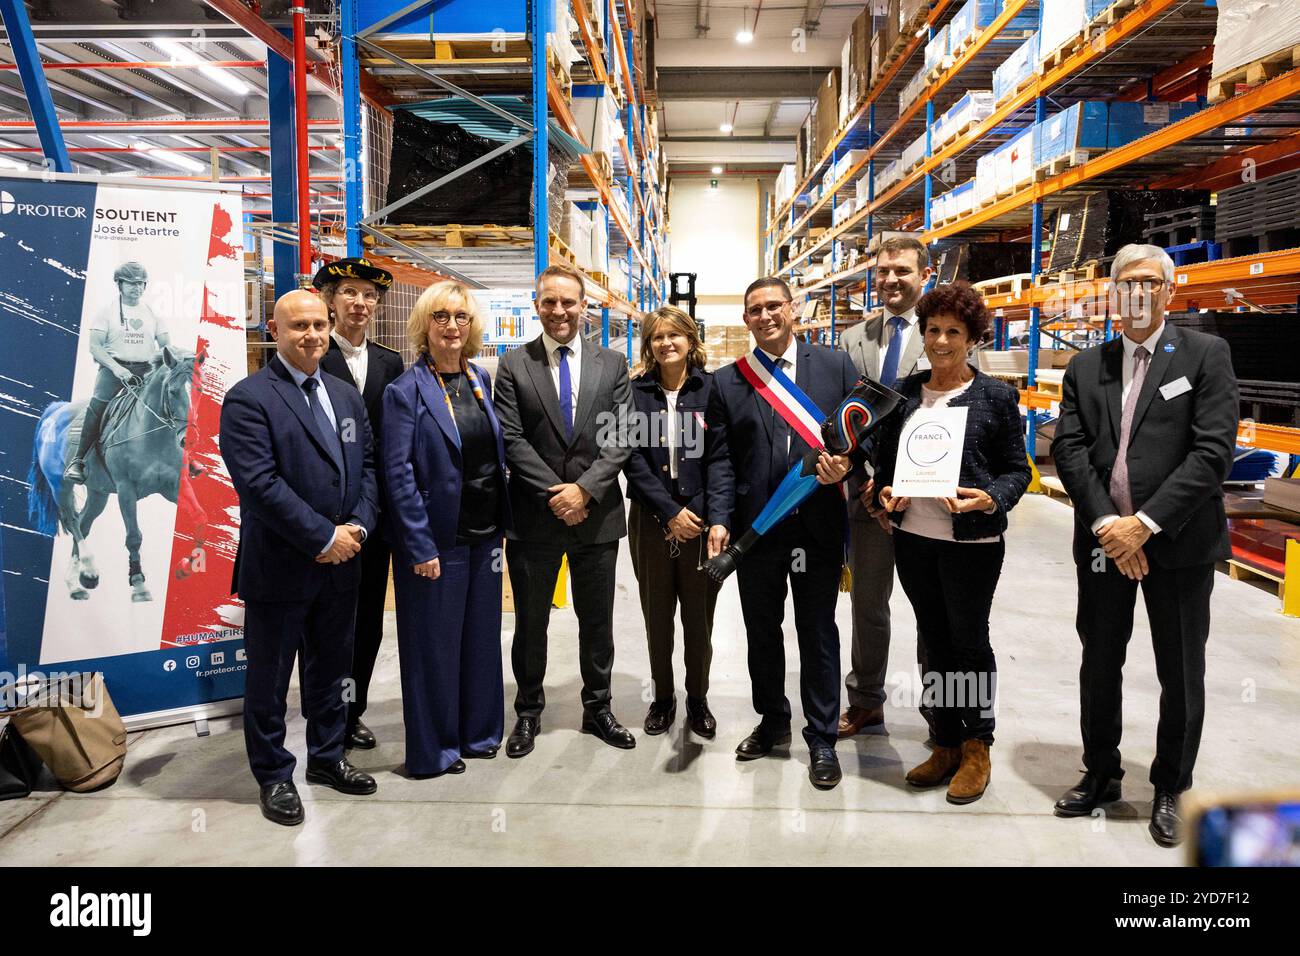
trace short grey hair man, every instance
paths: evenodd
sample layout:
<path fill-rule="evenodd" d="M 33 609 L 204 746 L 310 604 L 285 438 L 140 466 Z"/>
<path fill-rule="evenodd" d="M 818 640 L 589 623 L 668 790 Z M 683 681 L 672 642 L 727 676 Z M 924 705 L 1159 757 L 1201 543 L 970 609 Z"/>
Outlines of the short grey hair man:
<path fill-rule="evenodd" d="M 1125 267 L 1136 261 L 1153 260 L 1160 263 L 1165 283 L 1170 283 L 1174 282 L 1175 263 L 1163 248 L 1148 244 L 1127 244 L 1118 251 L 1111 265 L 1110 275 L 1112 279 L 1117 278 Z"/>

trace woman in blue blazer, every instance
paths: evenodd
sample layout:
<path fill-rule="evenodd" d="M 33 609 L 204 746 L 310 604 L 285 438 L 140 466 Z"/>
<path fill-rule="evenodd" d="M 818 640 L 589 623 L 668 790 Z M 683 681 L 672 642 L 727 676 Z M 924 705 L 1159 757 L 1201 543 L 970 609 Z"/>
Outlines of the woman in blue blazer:
<path fill-rule="evenodd" d="M 679 309 L 668 305 L 646 315 L 642 337 L 643 372 L 631 381 L 633 402 L 642 429 L 625 469 L 630 500 L 629 543 L 644 616 L 655 696 L 643 724 L 647 735 L 667 732 L 677 715 L 672 662 L 676 608 L 680 600 L 684 650 L 687 719 L 693 733 L 712 739 L 717 723 L 707 704 L 713 618 L 718 588 L 703 570 L 710 526 L 728 523 L 731 499 L 722 497 L 733 481 L 726 447 L 707 429 L 705 420 L 714 377 L 703 369 L 707 357 L 694 319 Z"/>
<path fill-rule="evenodd" d="M 892 525 L 896 568 L 900 582 L 914 610 L 927 673 L 923 675 L 927 696 L 935 695 L 935 747 L 928 759 L 905 775 L 908 783 L 920 789 L 948 783 L 947 800 L 959 805 L 982 797 L 990 779 L 990 747 L 993 741 L 996 664 L 989 634 L 990 610 L 1004 559 L 1007 515 L 1024 494 L 1031 477 L 1016 389 L 975 369 L 969 363 L 970 351 L 987 336 L 992 319 L 981 295 L 964 283 L 938 287 L 922 297 L 917 306 L 918 326 L 930 366 L 894 386 L 904 400 L 880 430 L 880 454 L 874 478 L 884 511 Z M 914 498 L 894 494 L 893 480 L 903 425 L 920 409 L 965 407 L 967 412 L 956 498 Z"/>
<path fill-rule="evenodd" d="M 501 544 L 510 520 L 503 436 L 492 402 L 490 376 L 467 360 L 478 352 L 482 342 L 480 311 L 472 292 L 458 283 L 444 280 L 425 289 L 413 307 L 406 333 L 418 359 L 384 392 L 382 464 L 394 550 L 394 581 L 406 741 L 406 770 L 413 778 L 465 772 L 464 758 L 495 757 L 503 735 L 504 703 L 500 641 L 502 588 Z"/>

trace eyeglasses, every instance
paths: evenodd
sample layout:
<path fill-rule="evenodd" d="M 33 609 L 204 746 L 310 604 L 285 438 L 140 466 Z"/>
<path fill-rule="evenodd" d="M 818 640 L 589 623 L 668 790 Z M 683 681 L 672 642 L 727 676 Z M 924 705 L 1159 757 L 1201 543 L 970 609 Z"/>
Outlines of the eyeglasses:
<path fill-rule="evenodd" d="M 1164 284 L 1164 280 L 1150 279 L 1140 280 L 1117 280 L 1113 284 L 1116 293 L 1122 296 L 1131 296 L 1135 294 L 1152 295 Z"/>
<path fill-rule="evenodd" d="M 746 309 L 746 315 L 751 318 L 759 318 L 764 312 L 777 313 L 790 303 L 790 300 L 782 300 L 780 301 L 774 301 L 759 305 L 757 304 Z"/>
<path fill-rule="evenodd" d="M 446 311 L 438 311 L 433 313 L 430 318 L 436 324 L 440 326 L 446 326 L 454 317 L 455 323 L 459 326 L 466 326 L 470 323 L 472 318 L 468 313 L 460 312 L 453 314 Z"/>
<path fill-rule="evenodd" d="M 373 290 L 363 292 L 352 288 L 339 289 L 336 294 L 346 299 L 351 300 L 359 298 L 363 299 L 367 304 L 374 304 L 378 302 L 379 296 L 377 292 Z"/>

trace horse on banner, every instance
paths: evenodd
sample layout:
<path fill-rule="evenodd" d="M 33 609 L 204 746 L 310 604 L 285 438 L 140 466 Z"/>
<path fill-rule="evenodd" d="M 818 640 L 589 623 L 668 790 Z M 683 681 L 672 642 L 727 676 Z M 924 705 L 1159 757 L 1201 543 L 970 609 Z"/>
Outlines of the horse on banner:
<path fill-rule="evenodd" d="M 51 403 L 42 413 L 36 429 L 29 477 L 28 513 L 36 531 L 53 536 L 61 529 L 73 537 L 72 557 L 64 579 L 72 600 L 86 600 L 100 577 L 86 543 L 91 526 L 104 509 L 110 494 L 116 494 L 126 531 L 125 542 L 129 558 L 128 581 L 133 602 L 152 601 L 140 560 L 142 534 L 137 518 L 137 502 L 158 493 L 174 504 L 178 500 L 181 467 L 190 423 L 191 393 L 195 370 L 204 358 L 163 349 L 160 358 L 135 388 L 129 385 L 105 409 L 103 427 L 94 451 L 85 457 L 85 504 L 77 506 L 74 481 L 64 479 L 70 433 L 79 427 L 88 401 Z"/>

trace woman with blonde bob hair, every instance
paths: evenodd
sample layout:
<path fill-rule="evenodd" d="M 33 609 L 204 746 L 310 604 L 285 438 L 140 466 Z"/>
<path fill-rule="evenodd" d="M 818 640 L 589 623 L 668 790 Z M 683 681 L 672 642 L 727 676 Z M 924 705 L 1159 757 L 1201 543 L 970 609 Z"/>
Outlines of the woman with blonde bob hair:
<path fill-rule="evenodd" d="M 631 382 L 635 414 L 648 426 L 634 430 L 648 439 L 636 445 L 626 467 L 630 500 L 629 541 L 644 616 L 655 695 L 643 724 L 647 735 L 667 732 L 677 715 L 672 661 L 676 607 L 680 600 L 684 647 L 687 720 L 692 731 L 703 738 L 713 738 L 717 724 L 707 705 L 712 625 L 718 587 L 702 571 L 709 526 L 729 524 L 729 505 L 718 492 L 731 484 L 731 467 L 724 443 L 713 438 L 721 432 L 705 424 L 714 377 L 703 369 L 707 358 L 694 318 L 676 307 L 666 306 L 645 316 L 642 334 L 642 373 Z"/>
<path fill-rule="evenodd" d="M 413 307 L 406 331 L 418 358 L 384 393 L 382 471 L 388 497 L 394 555 L 394 581 L 406 741 L 406 771 L 413 778 L 465 772 L 464 758 L 492 758 L 503 737 L 504 701 L 500 642 L 502 581 L 496 556 L 510 521 L 503 437 L 492 400 L 490 376 L 468 360 L 482 349 L 482 328 L 478 303 L 468 288 L 450 280 L 427 287 Z"/>

